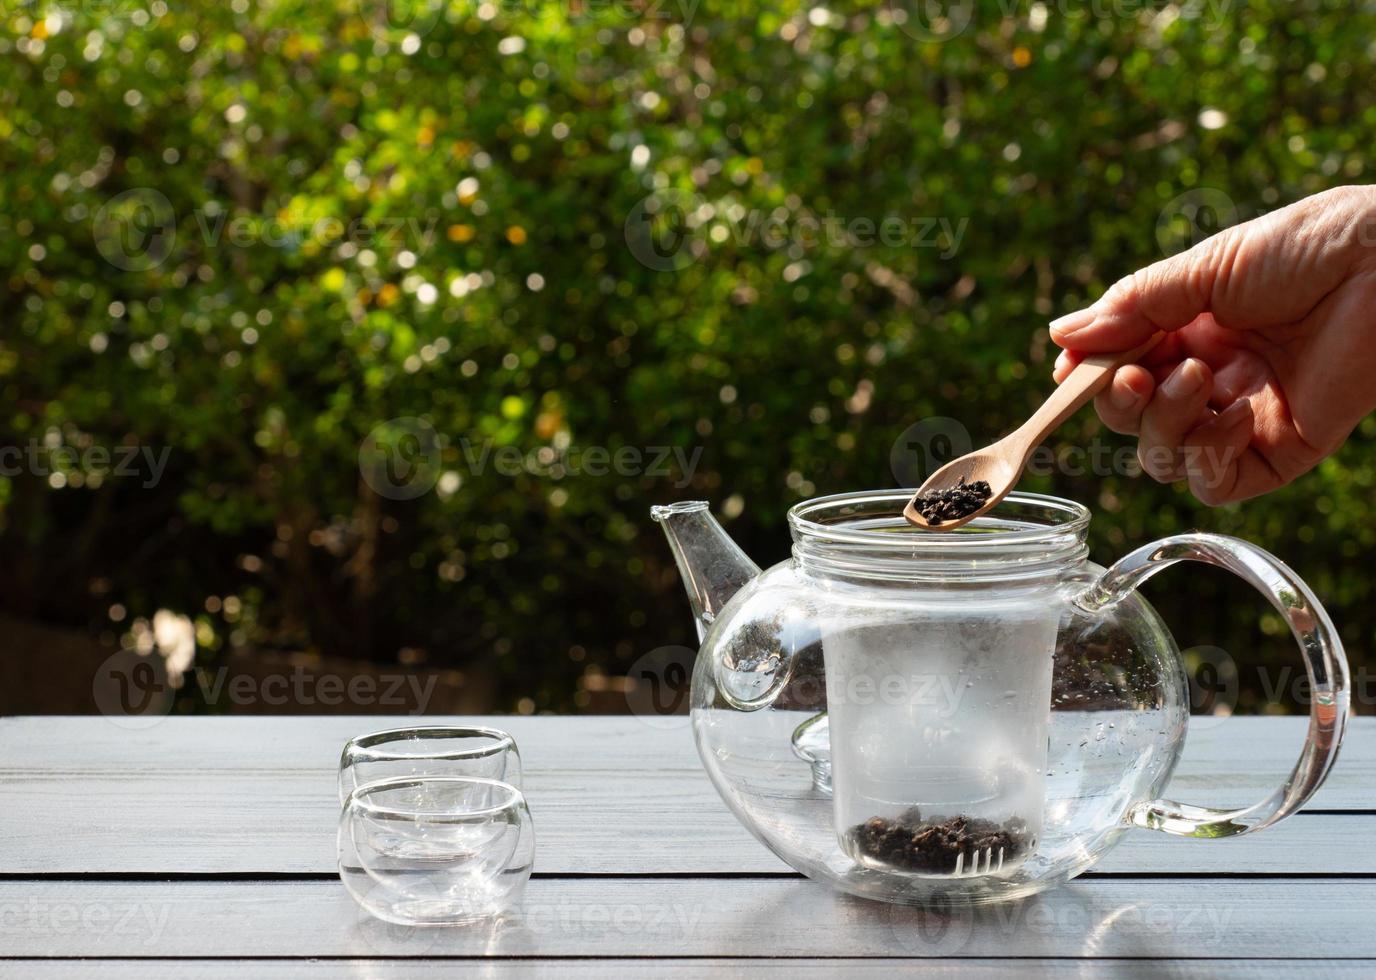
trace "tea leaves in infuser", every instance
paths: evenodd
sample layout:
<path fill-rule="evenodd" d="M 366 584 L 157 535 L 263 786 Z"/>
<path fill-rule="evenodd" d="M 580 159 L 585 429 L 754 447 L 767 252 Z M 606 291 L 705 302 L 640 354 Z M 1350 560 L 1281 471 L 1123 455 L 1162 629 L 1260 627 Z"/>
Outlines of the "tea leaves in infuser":
<path fill-rule="evenodd" d="M 852 828 L 850 833 L 862 853 L 890 867 L 913 871 L 937 874 L 953 874 L 973 855 L 991 853 L 998 856 L 999 864 L 1020 857 L 1029 846 L 1029 836 L 1022 821 L 1015 818 L 1003 825 L 984 819 L 960 816 L 923 822 L 919 809 L 912 808 L 896 819 L 890 820 L 877 816 Z"/>

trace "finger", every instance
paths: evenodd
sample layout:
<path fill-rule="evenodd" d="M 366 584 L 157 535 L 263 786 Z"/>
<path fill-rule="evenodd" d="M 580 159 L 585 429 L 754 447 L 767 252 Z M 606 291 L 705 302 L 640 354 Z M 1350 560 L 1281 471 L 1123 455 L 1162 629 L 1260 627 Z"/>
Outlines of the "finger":
<path fill-rule="evenodd" d="M 1229 227 L 1181 253 L 1146 267 L 1118 281 L 1093 305 L 1052 322 L 1051 339 L 1062 347 L 1089 352 L 1120 351 L 1144 342 L 1156 331 L 1173 332 L 1187 326 L 1206 311 L 1228 330 L 1242 330 L 1281 325 L 1301 320 L 1349 275 L 1354 254 L 1366 254 L 1354 246 L 1353 219 L 1370 207 L 1371 194 L 1368 188 L 1336 188 L 1247 222 Z"/>
<path fill-rule="evenodd" d="M 1187 434 L 1185 441 L 1185 472 L 1192 493 L 1203 503 L 1213 507 L 1236 500 L 1246 454 L 1255 451 L 1250 448 L 1255 420 L 1250 402 L 1244 399 L 1236 402 Z"/>
<path fill-rule="evenodd" d="M 1238 470 L 1236 480 L 1227 498 L 1233 501 L 1249 499 L 1288 484 L 1317 465 L 1328 453 L 1309 444 L 1300 435 L 1286 399 L 1272 384 L 1248 393 L 1246 400 L 1250 403 L 1253 419 L 1249 445 L 1238 460 Z"/>
<path fill-rule="evenodd" d="M 1138 365 L 1128 365 L 1116 371 L 1108 387 L 1096 396 L 1094 408 L 1106 426 L 1111 430 L 1120 434 L 1135 435 L 1139 431 L 1142 413 L 1151 398 L 1156 386 L 1150 371 Z"/>
<path fill-rule="evenodd" d="M 1289 480 L 1281 475 L 1270 460 L 1256 448 L 1247 448 L 1237 460 L 1237 478 L 1225 502 L 1234 502 L 1243 501 L 1269 493 L 1287 484 Z"/>
<path fill-rule="evenodd" d="M 1058 384 L 1062 383 L 1069 374 L 1083 359 L 1084 355 L 1074 352 L 1061 350 L 1058 356 L 1053 369 L 1053 380 Z"/>
<path fill-rule="evenodd" d="M 1161 383 L 1142 414 L 1139 435 L 1138 455 L 1144 471 L 1160 482 L 1170 482 L 1184 476 L 1182 448 L 1186 434 L 1209 417 L 1208 404 L 1212 389 L 1212 376 L 1207 366 L 1201 361 L 1192 358 L 1185 361 Z"/>
<path fill-rule="evenodd" d="M 1207 363 L 1212 363 L 1212 359 L 1198 355 L 1188 349 L 1185 340 L 1187 332 L 1183 327 L 1181 331 L 1166 334 L 1159 343 L 1138 358 L 1137 362 L 1151 368 L 1167 366 L 1171 371 L 1188 356 L 1198 356 Z"/>
<path fill-rule="evenodd" d="M 1235 473 L 1230 475 L 1227 482 L 1211 492 L 1206 490 L 1208 500 L 1192 487 L 1192 491 L 1204 502 L 1212 506 L 1243 501 L 1269 493 L 1285 485 L 1288 481 L 1282 477 L 1272 464 L 1255 448 L 1250 446 L 1241 450 L 1233 462 Z"/>
<path fill-rule="evenodd" d="M 1060 346 L 1086 352 L 1106 352 L 1130 349 L 1145 342 L 1157 331 L 1171 332 L 1186 326 L 1208 310 L 1221 256 L 1227 252 L 1225 238 L 1234 229 L 1229 229 L 1180 254 L 1141 269 L 1118 281 L 1092 306 L 1060 318 L 1050 324 L 1052 340 Z"/>
<path fill-rule="evenodd" d="M 1162 380 L 1183 360 L 1185 347 L 1179 335 L 1168 335 L 1151 349 L 1140 356 L 1137 362 L 1147 366 L 1158 373 L 1158 380 Z M 1072 370 L 1085 360 L 1088 355 L 1081 351 L 1069 350 L 1060 350 L 1053 368 L 1053 378 L 1057 384 L 1062 383 Z"/>

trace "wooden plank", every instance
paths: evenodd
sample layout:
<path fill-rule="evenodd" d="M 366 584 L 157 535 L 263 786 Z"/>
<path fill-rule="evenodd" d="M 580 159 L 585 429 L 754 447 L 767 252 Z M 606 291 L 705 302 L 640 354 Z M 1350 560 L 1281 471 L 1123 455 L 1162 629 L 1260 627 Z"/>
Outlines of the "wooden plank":
<path fill-rule="evenodd" d="M 147 731 L 125 732 L 98 718 L 0 718 L 0 811 L 6 814 L 5 834 L 0 837 L 0 873 L 329 873 L 334 870 L 335 758 L 346 735 L 377 723 L 376 718 L 169 718 Z M 746 832 L 722 804 L 697 762 L 688 732 L 656 730 L 634 718 L 498 718 L 516 734 L 525 756 L 528 792 L 541 838 L 537 867 L 541 873 L 787 873 L 789 869 Z M 1228 841 L 1185 841 L 1133 830 L 1097 870 L 1110 872 L 1305 873 L 1316 869 L 1376 874 L 1376 856 L 1345 842 L 1376 835 L 1376 814 L 1302 815 L 1261 835 Z M 1214 753 L 1215 782 L 1223 782 L 1247 764 L 1238 755 L 1250 735 L 1252 754 L 1281 756 L 1281 744 L 1301 737 L 1294 719 L 1234 719 L 1199 731 L 1189 754 Z M 1349 768 L 1361 770 L 1376 727 L 1357 725 L 1330 785 Z M 1229 795 L 1186 771 L 1171 788 L 1186 799 L 1238 800 L 1236 779 Z M 1235 724 L 1238 737 L 1222 739 L 1216 734 Z"/>
<path fill-rule="evenodd" d="M 631 764 L 633 768 L 697 768 L 696 757 L 686 717 L 648 724 L 633 716 L 398 716 L 165 717 L 147 728 L 128 729 L 99 716 L 25 716 L 0 719 L 1 775 L 10 772 L 56 771 L 76 773 L 146 769 L 162 773 L 220 771 L 333 773 L 346 739 L 366 732 L 412 725 L 482 725 L 502 728 L 515 736 L 527 767 L 576 770 L 597 770 Z"/>
<path fill-rule="evenodd" d="M 480 963 L 440 959 L 255 960 L 250 963 L 220 960 L 32 960 L 0 961 L 0 978 L 43 980 L 91 977 L 112 980 L 141 980 L 164 976 L 187 980 L 251 975 L 257 980 L 307 980 L 344 975 L 365 976 L 373 980 L 402 980 L 464 976 L 542 980 L 672 980 L 708 976 L 793 977 L 798 975 L 846 980 L 890 980 L 897 973 L 914 969 L 912 960 L 882 959 L 759 960 L 730 959 L 487 960 Z M 1376 976 L 1376 960 L 1305 959 L 1299 960 L 1178 960 L 1095 959 L 1076 961 L 1053 959 L 963 959 L 923 961 L 920 975 L 945 980 L 1025 980 L 1028 976 L 1091 977 L 1112 980 L 1166 980 L 1207 975 L 1218 980 L 1275 980 L 1292 977 L 1302 970 L 1311 975 L 1349 980 Z"/>
<path fill-rule="evenodd" d="M 231 780 L 213 776 L 174 784 L 152 778 L 86 779 L 78 796 L 69 782 L 0 783 L 0 811 L 7 814 L 0 842 L 0 874 L 176 873 L 181 874 L 333 874 L 337 809 L 332 786 L 314 787 L 297 777 L 243 775 Z M 701 774 L 644 773 L 583 786 L 576 779 L 532 776 L 527 786 L 540 841 L 536 867 L 541 874 L 790 873 L 791 869 L 752 837 L 724 806 Z M 1131 830 L 1094 870 L 1109 873 L 1311 873 L 1318 870 L 1376 875 L 1376 851 L 1353 847 L 1351 841 L 1376 839 L 1376 814 L 1302 814 L 1261 834 L 1226 840 L 1186 840 L 1144 830 Z M 169 800 L 175 800 L 175 817 L 169 823 Z"/>
<path fill-rule="evenodd" d="M 144 775 L 122 779 L 85 777 L 80 795 L 70 780 L 0 783 L 0 811 L 7 814 L 0 842 L 0 873 L 176 872 L 181 873 L 332 873 L 335 869 L 335 834 L 339 810 L 332 778 L 241 774 L 232 778 L 214 775 L 173 781 Z M 732 817 L 701 773 L 639 772 L 590 780 L 577 774 L 533 773 L 525 782 L 540 841 L 537 867 L 547 873 L 655 873 L 754 870 L 783 873 L 789 871 Z"/>
<path fill-rule="evenodd" d="M 1369 927 L 1376 880 L 1102 879 L 1077 883 L 1026 901 L 977 910 L 926 911 L 851 899 L 801 879 L 725 879 L 539 879 L 532 881 L 522 911 L 500 922 L 463 929 L 410 929 L 377 922 L 358 909 L 337 882 L 0 882 L 0 950 L 10 957 L 622 957 L 731 957 L 894 957 L 1243 958 L 1287 958 L 1341 953 L 1352 958 L 1376 958 L 1376 935 Z"/>
<path fill-rule="evenodd" d="M 127 730 L 102 717 L 28 716 L 0 719 L 0 778 L 150 772 L 166 777 L 180 774 L 297 772 L 332 778 L 342 744 L 354 734 L 411 723 L 496 725 L 510 731 L 518 742 L 528 771 L 576 772 L 700 771 L 687 719 L 648 723 L 634 716 L 438 717 L 384 719 L 362 716 L 282 717 L 168 717 L 145 730 Z M 1296 760 L 1307 726 L 1306 718 L 1196 718 L 1171 789 L 1177 796 L 1206 801 L 1254 801 L 1275 789 Z M 1337 767 L 1311 803 L 1313 809 L 1376 811 L 1369 787 L 1376 784 L 1376 718 L 1354 718 Z M 787 729 L 794 721 L 785 718 L 779 727 Z"/>

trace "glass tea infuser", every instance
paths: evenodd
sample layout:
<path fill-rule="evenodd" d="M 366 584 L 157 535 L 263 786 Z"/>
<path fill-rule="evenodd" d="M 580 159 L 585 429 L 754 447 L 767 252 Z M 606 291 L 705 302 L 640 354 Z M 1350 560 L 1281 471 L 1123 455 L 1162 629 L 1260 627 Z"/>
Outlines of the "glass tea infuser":
<path fill-rule="evenodd" d="M 1348 711 L 1348 670 L 1341 644 L 1327 614 L 1306 584 L 1274 556 L 1240 539 L 1201 533 L 1172 536 L 1135 550 L 1106 570 L 1087 560 L 1088 509 L 1054 497 L 1014 492 L 962 528 L 921 530 L 903 518 L 907 493 L 889 490 L 828 496 L 791 509 L 792 558 L 761 572 L 698 501 L 656 507 L 688 592 L 702 644 L 692 682 L 691 722 L 701 759 L 720 796 L 753 834 L 797 870 L 854 895 L 894 902 L 993 902 L 1031 894 L 1072 878 L 1096 862 L 1133 826 L 1180 836 L 1223 837 L 1262 830 L 1298 810 L 1319 787 L 1336 758 Z M 1174 802 L 1162 795 L 1182 750 L 1190 712 L 1186 673 L 1170 631 L 1135 589 L 1158 571 L 1185 560 L 1215 565 L 1242 577 L 1267 597 L 1291 628 L 1312 683 L 1311 722 L 1299 761 L 1284 784 L 1259 803 L 1232 811 Z"/>

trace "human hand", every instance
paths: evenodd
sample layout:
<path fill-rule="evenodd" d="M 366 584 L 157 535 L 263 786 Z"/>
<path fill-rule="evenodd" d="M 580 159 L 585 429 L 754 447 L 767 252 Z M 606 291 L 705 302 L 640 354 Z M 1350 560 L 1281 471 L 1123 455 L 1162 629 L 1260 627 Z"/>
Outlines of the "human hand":
<path fill-rule="evenodd" d="M 1058 384 L 1086 354 L 1128 350 L 1164 330 L 1167 336 L 1138 362 L 1120 368 L 1095 402 L 1097 413 L 1112 431 L 1139 436 L 1138 456 L 1145 471 L 1160 482 L 1188 479 L 1191 491 L 1205 504 L 1231 503 L 1266 493 L 1294 480 L 1339 448 L 1360 420 L 1376 407 L 1376 186 L 1336 188 L 1219 233 L 1186 251 L 1119 280 L 1092 306 L 1052 322 L 1051 337 L 1063 349 L 1053 372 Z"/>

